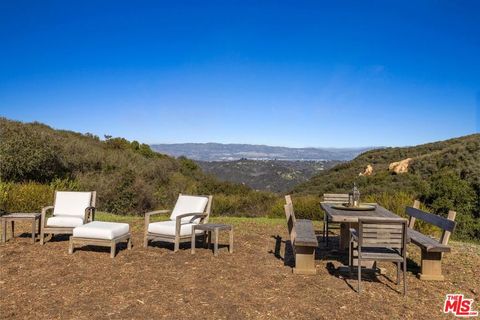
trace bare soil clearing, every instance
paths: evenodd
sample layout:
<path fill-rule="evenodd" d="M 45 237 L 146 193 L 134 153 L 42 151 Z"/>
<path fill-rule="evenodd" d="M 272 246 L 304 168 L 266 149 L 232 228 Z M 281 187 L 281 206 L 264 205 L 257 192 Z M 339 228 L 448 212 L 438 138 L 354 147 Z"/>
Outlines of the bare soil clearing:
<path fill-rule="evenodd" d="M 397 319 L 429 319 L 445 317 L 441 312 L 446 293 L 463 293 L 466 297 L 475 299 L 474 307 L 480 310 L 480 249 L 479 245 L 451 242 L 452 252 L 444 257 L 445 282 L 425 282 L 416 278 L 415 273 L 419 271 L 419 249 L 414 246 L 409 247 L 408 297 L 401 296 L 401 285 L 394 284 L 396 272 L 393 264 L 385 263 L 386 276 L 365 274 L 362 295 L 355 293 L 357 281 L 335 271 L 345 258 L 334 251 L 326 251 L 322 243 L 317 252 L 317 276 L 292 275 L 289 249 L 285 260 L 283 255 L 287 233 L 283 220 L 217 218 L 213 221 L 233 224 L 235 228 L 235 254 L 229 254 L 226 246 L 221 246 L 219 257 L 214 257 L 212 251 L 200 248 L 192 256 L 189 243 L 185 243 L 178 253 L 173 253 L 171 245 L 161 243 L 147 249 L 142 248 L 143 219 L 132 218 L 130 222 L 133 227 L 133 250 L 127 251 L 123 243 L 115 259 L 109 257 L 108 248 L 88 247 L 77 249 L 73 255 L 68 255 L 68 240 L 60 235 L 43 246 L 31 244 L 30 233 L 0 245 L 0 319 L 206 319 L 341 319 L 345 318 L 364 319 L 380 318 Z M 17 233 L 30 231 L 30 224 L 18 225 Z M 221 234 L 220 243 L 228 244 L 228 234 Z"/>

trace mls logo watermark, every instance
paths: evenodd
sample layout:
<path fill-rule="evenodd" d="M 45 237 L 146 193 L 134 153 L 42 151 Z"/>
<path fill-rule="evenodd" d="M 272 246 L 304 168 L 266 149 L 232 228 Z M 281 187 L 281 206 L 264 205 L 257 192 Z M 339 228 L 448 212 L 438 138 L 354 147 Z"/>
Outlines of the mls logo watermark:
<path fill-rule="evenodd" d="M 473 305 L 474 299 L 466 299 L 463 294 L 447 294 L 445 299 L 444 308 L 443 312 L 447 314 L 451 313 L 458 317 L 478 317 L 478 311 L 473 311 Z"/>

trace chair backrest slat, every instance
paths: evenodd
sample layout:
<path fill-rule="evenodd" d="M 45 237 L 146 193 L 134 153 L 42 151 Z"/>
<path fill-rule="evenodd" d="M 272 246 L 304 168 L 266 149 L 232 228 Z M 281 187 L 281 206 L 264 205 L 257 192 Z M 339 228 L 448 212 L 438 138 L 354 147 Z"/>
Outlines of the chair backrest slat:
<path fill-rule="evenodd" d="M 212 195 L 208 195 L 208 202 L 204 213 L 206 214 L 206 217 L 200 220 L 200 223 L 204 224 L 208 223 L 212 208 L 213 198 L 213 196 Z"/>
<path fill-rule="evenodd" d="M 407 222 L 406 220 L 392 219 L 385 220 L 365 219 L 359 219 L 359 246 L 364 247 L 376 247 L 400 249 L 404 248 L 406 241 L 405 242 L 406 232 L 406 226 Z"/>
<path fill-rule="evenodd" d="M 447 219 L 435 214 L 425 212 L 417 208 L 411 207 L 406 207 L 406 214 L 411 217 L 419 219 L 436 226 L 446 231 L 453 232 L 456 225 L 455 221 Z"/>
<path fill-rule="evenodd" d="M 323 202 L 330 203 L 348 203 L 349 199 L 349 195 L 347 194 L 324 194 L 323 197 Z"/>

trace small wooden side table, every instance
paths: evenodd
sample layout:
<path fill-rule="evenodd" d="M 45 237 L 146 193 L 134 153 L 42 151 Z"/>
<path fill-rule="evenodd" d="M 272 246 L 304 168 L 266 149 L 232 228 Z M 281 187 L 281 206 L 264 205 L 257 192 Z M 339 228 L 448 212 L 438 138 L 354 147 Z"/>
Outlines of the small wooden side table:
<path fill-rule="evenodd" d="M 41 224 L 41 213 L 12 213 L 5 215 L 1 216 L 0 219 L 2 227 L 2 243 L 6 243 L 7 233 L 7 225 L 9 221 L 11 224 L 11 238 L 14 238 L 14 228 L 15 222 L 26 221 L 31 221 L 32 225 L 32 240 L 35 244 L 36 236 L 36 226 L 38 220 L 38 231 L 40 234 Z"/>
<path fill-rule="evenodd" d="M 196 230 L 200 230 L 204 231 L 204 246 L 206 243 L 205 237 L 208 232 L 208 247 L 210 247 L 212 235 L 212 230 L 214 233 L 214 256 L 218 256 L 218 248 L 219 232 L 222 230 L 229 231 L 229 252 L 233 254 L 233 226 L 224 224 L 212 224 L 209 223 L 205 224 L 193 225 L 192 228 L 191 252 L 194 255 L 195 251 Z"/>

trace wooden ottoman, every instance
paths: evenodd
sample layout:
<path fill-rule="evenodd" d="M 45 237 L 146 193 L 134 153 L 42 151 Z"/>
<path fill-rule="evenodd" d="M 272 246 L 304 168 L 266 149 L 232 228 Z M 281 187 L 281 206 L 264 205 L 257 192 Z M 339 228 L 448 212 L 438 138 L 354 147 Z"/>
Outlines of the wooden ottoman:
<path fill-rule="evenodd" d="M 132 244 L 129 224 L 125 223 L 104 222 L 100 221 L 94 221 L 72 229 L 74 234 L 70 237 L 69 250 L 69 254 L 73 254 L 75 245 L 91 245 L 109 247 L 111 248 L 111 258 L 115 257 L 117 243 L 123 241 L 127 241 L 127 247 L 130 251 Z"/>

